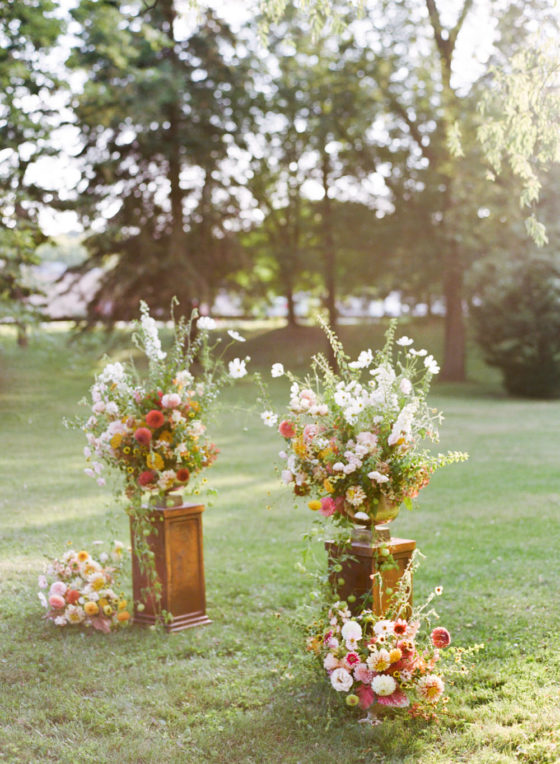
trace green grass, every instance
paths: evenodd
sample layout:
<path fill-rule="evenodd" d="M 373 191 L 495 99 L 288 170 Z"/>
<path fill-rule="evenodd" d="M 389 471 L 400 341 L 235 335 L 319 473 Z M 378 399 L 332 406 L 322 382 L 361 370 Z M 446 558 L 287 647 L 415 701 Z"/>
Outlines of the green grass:
<path fill-rule="evenodd" d="M 109 636 L 60 630 L 42 620 L 35 582 L 46 557 L 59 555 L 69 542 L 86 548 L 95 539 L 127 538 L 127 517 L 108 492 L 83 475 L 82 434 L 62 428 L 61 417 L 74 415 L 105 350 L 122 359 L 129 347 L 123 332 L 68 345 L 64 331 L 39 332 L 26 352 L 17 348 L 9 330 L 0 335 L 0 418 L 2 429 L 0 519 L 0 762 L 280 762 L 289 764 L 339 762 L 556 762 L 560 760 L 559 655 L 556 637 L 560 627 L 557 593 L 560 588 L 558 430 L 560 403 L 506 399 L 493 375 L 473 355 L 469 384 L 436 386 L 433 399 L 446 413 L 441 447 L 470 451 L 470 462 L 438 472 L 414 512 L 401 512 L 393 532 L 416 540 L 426 559 L 415 579 L 415 593 L 420 600 L 438 583 L 445 587 L 437 607 L 456 644 L 486 643 L 470 675 L 451 688 L 449 714 L 437 725 L 396 721 L 372 729 L 356 724 L 308 661 L 295 615 L 311 589 L 308 579 L 296 570 L 313 516 L 306 508 L 293 509 L 290 495 L 280 487 L 272 469 L 279 446 L 275 433 L 262 427 L 257 412 L 248 411 L 256 394 L 246 382 L 228 391 L 212 429 L 222 454 L 207 476 L 220 493 L 204 514 L 206 588 L 211 626 L 169 635 L 133 627 Z M 248 342 L 235 350 L 267 368 L 275 360 L 300 368 L 321 340 L 315 329 L 270 330 L 247 327 Z M 341 333 L 349 350 L 378 345 L 384 329 L 374 326 L 345 328 Z M 440 357 L 441 331 L 436 322 L 404 327 Z M 276 379 L 271 389 L 278 404 L 285 398 L 285 384 Z M 319 547 L 316 564 L 325 564 Z"/>

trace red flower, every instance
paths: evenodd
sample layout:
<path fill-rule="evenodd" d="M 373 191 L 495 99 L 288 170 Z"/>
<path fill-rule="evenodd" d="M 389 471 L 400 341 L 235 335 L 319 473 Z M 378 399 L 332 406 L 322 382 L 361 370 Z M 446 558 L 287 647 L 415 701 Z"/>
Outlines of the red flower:
<path fill-rule="evenodd" d="M 394 633 L 398 635 L 403 635 L 405 634 L 408 627 L 408 625 L 406 621 L 402 619 L 400 619 L 394 622 Z"/>
<path fill-rule="evenodd" d="M 294 438 L 296 431 L 294 425 L 291 421 L 287 420 L 283 420 L 280 424 L 278 428 L 279 433 L 285 438 Z"/>
<path fill-rule="evenodd" d="M 378 696 L 377 701 L 379 704 L 392 707 L 404 707 L 409 706 L 410 702 L 408 698 L 402 690 L 398 689 L 388 696 Z"/>
<path fill-rule="evenodd" d="M 81 595 L 79 591 L 75 590 L 70 590 L 66 592 L 66 601 L 70 604 L 74 604 L 77 602 Z"/>
<path fill-rule="evenodd" d="M 189 470 L 185 468 L 179 468 L 176 473 L 176 477 L 179 482 L 186 482 L 189 480 L 190 474 Z"/>
<path fill-rule="evenodd" d="M 451 640 L 451 636 L 447 629 L 443 627 L 438 627 L 433 630 L 431 634 L 432 644 L 437 648 L 442 648 L 446 647 L 450 644 Z"/>
<path fill-rule="evenodd" d="M 143 445 L 149 445 L 152 437 L 150 430 L 144 427 L 140 427 L 135 431 L 134 436 L 137 442 Z"/>
<path fill-rule="evenodd" d="M 165 422 L 165 418 L 161 411 L 154 409 L 146 414 L 146 422 L 149 427 L 156 429 L 162 426 Z"/>
<path fill-rule="evenodd" d="M 145 486 L 149 485 L 154 482 L 157 476 L 156 472 L 152 470 L 147 470 L 143 472 L 138 476 L 138 482 L 141 486 Z"/>

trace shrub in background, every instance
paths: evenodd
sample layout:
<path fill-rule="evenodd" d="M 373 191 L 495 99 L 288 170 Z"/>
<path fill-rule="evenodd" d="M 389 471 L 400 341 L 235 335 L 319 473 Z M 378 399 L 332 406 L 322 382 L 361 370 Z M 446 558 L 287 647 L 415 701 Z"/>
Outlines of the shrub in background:
<path fill-rule="evenodd" d="M 477 341 L 484 354 L 485 362 L 501 370 L 505 388 L 510 394 L 538 398 L 560 398 L 560 264 L 551 257 L 533 257 L 523 261 L 488 262 L 478 269 L 472 311 Z"/>

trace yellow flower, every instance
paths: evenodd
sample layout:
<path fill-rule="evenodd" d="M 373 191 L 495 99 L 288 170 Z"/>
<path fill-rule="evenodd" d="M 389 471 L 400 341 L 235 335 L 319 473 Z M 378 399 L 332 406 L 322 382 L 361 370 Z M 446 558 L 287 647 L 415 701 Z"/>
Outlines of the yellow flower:
<path fill-rule="evenodd" d="M 129 454 L 131 451 L 130 447 L 129 446 L 125 446 L 123 449 L 123 451 L 125 454 Z"/>
<path fill-rule="evenodd" d="M 108 604 L 104 606 L 103 609 L 104 614 L 108 616 L 112 615 L 113 611 L 112 607 Z"/>
<path fill-rule="evenodd" d="M 292 447 L 295 453 L 299 456 L 303 458 L 306 456 L 306 447 L 304 443 L 302 437 L 294 441 Z"/>
<path fill-rule="evenodd" d="M 326 479 L 325 479 L 323 483 L 323 487 L 326 492 L 331 493 L 333 492 L 334 488 L 332 484 L 328 478 Z"/>
<path fill-rule="evenodd" d="M 103 598 L 99 600 L 99 603 L 98 603 L 101 608 L 106 608 L 104 607 L 108 606 L 108 600 L 104 598 Z"/>
<path fill-rule="evenodd" d="M 195 412 L 199 410 L 200 408 L 200 406 L 198 402 L 196 401 L 191 401 L 190 404 L 190 408 L 192 408 Z"/>
<path fill-rule="evenodd" d="M 96 615 L 99 611 L 99 608 L 96 602 L 92 601 L 88 601 L 84 606 L 84 610 L 87 615 L 90 616 Z"/>
<path fill-rule="evenodd" d="M 125 600 L 121 600 L 118 604 L 118 608 L 119 610 L 123 610 L 125 609 L 127 605 L 127 601 Z"/>
<path fill-rule="evenodd" d="M 331 455 L 332 451 L 330 447 L 326 447 L 328 448 L 323 449 L 318 455 L 320 459 L 324 459 L 330 455 Z"/>
<path fill-rule="evenodd" d="M 123 437 L 121 433 L 115 433 L 112 437 L 110 441 L 110 444 L 113 449 L 117 449 L 121 444 L 123 439 Z"/>
<path fill-rule="evenodd" d="M 169 443 L 172 442 L 172 434 L 168 431 L 163 431 L 158 437 L 159 440 Z"/>
<path fill-rule="evenodd" d="M 308 506 L 312 511 L 316 511 L 321 509 L 321 502 L 318 500 L 312 500 L 308 502 Z"/>
<path fill-rule="evenodd" d="M 322 639 L 319 635 L 314 637 L 310 637 L 307 642 L 307 650 L 316 654 L 319 654 L 322 644 Z"/>
<path fill-rule="evenodd" d="M 80 562 L 84 562 L 89 559 L 90 556 L 88 552 L 84 550 L 82 550 L 77 554 L 77 558 Z"/>
<path fill-rule="evenodd" d="M 127 468 L 127 472 L 131 474 L 134 472 L 134 468 L 132 466 L 128 466 Z"/>
<path fill-rule="evenodd" d="M 395 648 L 390 651 L 389 658 L 391 663 L 395 663 L 401 659 L 402 657 L 402 652 L 399 648 Z"/>
<path fill-rule="evenodd" d="M 151 453 L 147 455 L 146 461 L 148 468 L 156 470 L 161 470 L 164 466 L 164 462 L 162 458 L 159 454 L 155 453 Z"/>

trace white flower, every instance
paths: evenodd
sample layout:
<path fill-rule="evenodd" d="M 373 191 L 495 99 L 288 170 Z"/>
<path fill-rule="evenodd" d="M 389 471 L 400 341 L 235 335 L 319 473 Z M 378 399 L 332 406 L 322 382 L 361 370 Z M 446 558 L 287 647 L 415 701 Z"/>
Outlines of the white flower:
<path fill-rule="evenodd" d="M 237 331 L 233 330 L 228 330 L 227 333 L 230 337 L 236 341 L 241 342 L 245 342 L 246 340 L 245 338 L 240 335 Z"/>
<path fill-rule="evenodd" d="M 46 598 L 43 592 L 38 592 L 38 597 L 40 601 L 42 606 L 46 608 L 48 607 L 48 603 Z"/>
<path fill-rule="evenodd" d="M 216 329 L 216 321 L 209 316 L 200 316 L 197 322 L 198 329 L 208 331 Z"/>
<path fill-rule="evenodd" d="M 95 476 L 95 472 L 90 468 L 85 468 L 84 471 L 85 474 L 90 477 L 94 478 Z"/>
<path fill-rule="evenodd" d="M 347 692 L 351 687 L 353 683 L 353 679 L 350 673 L 345 668 L 338 668 L 333 671 L 330 678 L 332 686 L 336 691 L 343 692 Z"/>
<path fill-rule="evenodd" d="M 410 338 L 406 336 L 401 336 L 396 342 L 397 345 L 402 346 L 408 346 L 413 344 L 413 339 Z"/>
<path fill-rule="evenodd" d="M 343 640 L 352 639 L 359 640 L 362 636 L 362 629 L 359 623 L 355 621 L 350 620 L 345 623 L 342 627 L 341 633 Z"/>
<path fill-rule="evenodd" d="M 101 477 L 98 477 L 96 483 L 97 481 L 98 486 L 102 487 L 106 485 L 106 481 L 105 478 Z"/>
<path fill-rule="evenodd" d="M 440 372 L 440 368 L 437 362 L 432 355 L 428 355 L 424 360 L 424 365 L 431 374 L 436 374 Z"/>
<path fill-rule="evenodd" d="M 353 506 L 357 507 L 363 505 L 367 498 L 365 493 L 361 487 L 356 485 L 357 486 L 350 486 L 347 490 L 345 496 L 346 500 Z"/>
<path fill-rule="evenodd" d="M 230 376 L 235 379 L 244 377 L 247 373 L 246 365 L 244 360 L 240 360 L 239 358 L 235 358 L 234 360 L 229 362 L 228 367 Z"/>
<path fill-rule="evenodd" d="M 271 376 L 274 377 L 280 377 L 284 375 L 284 367 L 282 363 L 274 363 L 271 368 Z"/>
<path fill-rule="evenodd" d="M 345 465 L 341 462 L 337 462 L 332 466 L 333 471 L 337 472 L 341 472 L 344 471 Z"/>
<path fill-rule="evenodd" d="M 168 408 L 175 409 L 180 405 L 181 401 L 179 394 L 175 393 L 170 393 L 162 395 L 161 403 L 164 408 Z"/>
<path fill-rule="evenodd" d="M 90 448 L 86 446 L 83 450 L 84 456 L 87 460 L 88 459 L 91 457 L 92 453 Z"/>
<path fill-rule="evenodd" d="M 68 605 L 65 610 L 64 614 L 66 619 L 70 623 L 78 624 L 82 622 L 85 618 L 85 614 L 84 610 L 80 606 L 74 605 Z"/>
<path fill-rule="evenodd" d="M 278 420 L 278 416 L 274 412 L 270 410 L 266 410 L 260 414 L 261 418 L 263 422 L 266 426 L 271 427 L 275 426 Z"/>
<path fill-rule="evenodd" d="M 373 691 L 380 696 L 390 696 L 396 689 L 397 685 L 395 679 L 388 675 L 377 675 L 372 680 L 371 686 Z"/>
<path fill-rule="evenodd" d="M 55 625 L 60 626 L 65 626 L 67 622 L 65 617 L 63 616 L 56 616 L 54 620 Z"/>
<path fill-rule="evenodd" d="M 282 470 L 281 474 L 281 478 L 284 483 L 287 484 L 291 483 L 293 481 L 294 477 L 293 473 L 288 469 L 284 470 Z"/>
<path fill-rule="evenodd" d="M 103 564 L 104 564 L 108 561 L 109 557 L 107 553 L 103 552 L 99 555 L 99 561 Z"/>
<path fill-rule="evenodd" d="M 369 479 L 378 483 L 384 483 L 389 481 L 389 477 L 388 476 L 383 474 L 378 471 L 373 471 L 367 474 Z"/>
<path fill-rule="evenodd" d="M 38 575 L 38 585 L 41 589 L 45 589 L 46 588 L 48 584 L 46 576 L 42 575 Z"/>
<path fill-rule="evenodd" d="M 412 391 L 413 387 L 412 388 L 412 384 L 409 379 L 405 378 L 400 381 L 399 387 L 400 391 L 405 395 L 409 395 Z"/>
<path fill-rule="evenodd" d="M 112 401 L 110 401 L 106 406 L 105 410 L 107 414 L 111 416 L 115 416 L 118 415 L 118 407 L 116 403 Z"/>
<path fill-rule="evenodd" d="M 106 406 L 104 402 L 102 401 L 97 401 L 92 407 L 92 412 L 95 414 L 101 414 L 105 412 Z"/>
<path fill-rule="evenodd" d="M 444 689 L 444 683 L 438 675 L 429 674 L 420 678 L 417 685 L 418 693 L 427 701 L 431 703 L 436 703 L 442 694 Z"/>
<path fill-rule="evenodd" d="M 174 470 L 166 470 L 161 473 L 157 484 L 161 489 L 165 490 L 173 487 L 176 481 L 176 474 Z"/>
<path fill-rule="evenodd" d="M 103 384 L 118 384 L 124 381 L 126 375 L 124 366 L 120 362 L 107 364 L 99 376 L 97 380 Z"/>
<path fill-rule="evenodd" d="M 376 635 L 388 634 L 392 634 L 394 630 L 394 623 L 390 620 L 384 619 L 376 623 L 374 627 L 374 631 Z"/>
<path fill-rule="evenodd" d="M 325 657 L 323 663 L 324 667 L 328 672 L 332 671 L 339 666 L 339 661 L 332 653 L 328 653 Z"/>
<path fill-rule="evenodd" d="M 182 370 L 177 373 L 175 380 L 176 384 L 179 385 L 184 386 L 189 384 L 193 381 L 193 377 L 191 373 L 187 370 Z"/>
<path fill-rule="evenodd" d="M 359 355 L 357 361 L 352 362 L 348 364 L 350 368 L 355 369 L 360 369 L 369 367 L 373 361 L 373 354 L 370 348 L 366 351 L 362 351 Z"/>
<path fill-rule="evenodd" d="M 147 356 L 151 362 L 156 362 L 165 359 L 167 354 L 162 351 L 161 344 L 155 320 L 150 317 L 146 303 L 141 303 L 141 309 L 142 315 L 140 321 L 142 329 L 144 344 L 144 348 Z"/>

